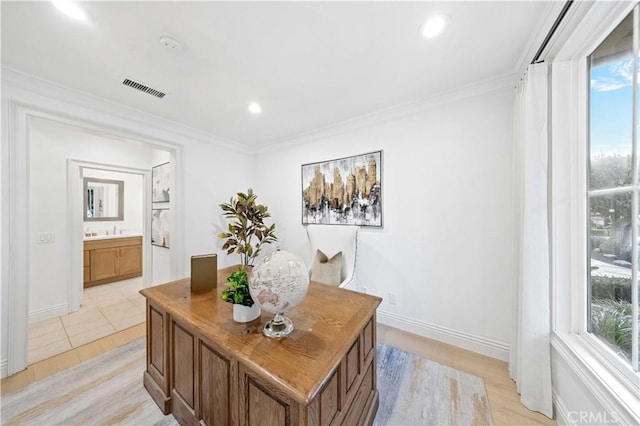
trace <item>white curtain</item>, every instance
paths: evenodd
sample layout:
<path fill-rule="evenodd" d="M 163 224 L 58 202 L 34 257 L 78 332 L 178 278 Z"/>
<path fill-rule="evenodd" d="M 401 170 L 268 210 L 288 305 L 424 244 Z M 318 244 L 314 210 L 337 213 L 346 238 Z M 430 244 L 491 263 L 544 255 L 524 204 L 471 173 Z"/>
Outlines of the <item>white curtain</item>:
<path fill-rule="evenodd" d="M 515 297 L 515 330 L 511 347 L 509 370 L 512 379 L 516 381 L 522 404 L 531 410 L 538 411 L 549 417 L 553 416 L 550 356 L 550 307 L 549 238 L 547 199 L 548 187 L 548 68 L 546 63 L 530 65 L 517 90 L 514 115 L 514 134 L 515 158 L 514 167 L 515 199 L 517 204 L 518 246 L 518 270 Z"/>

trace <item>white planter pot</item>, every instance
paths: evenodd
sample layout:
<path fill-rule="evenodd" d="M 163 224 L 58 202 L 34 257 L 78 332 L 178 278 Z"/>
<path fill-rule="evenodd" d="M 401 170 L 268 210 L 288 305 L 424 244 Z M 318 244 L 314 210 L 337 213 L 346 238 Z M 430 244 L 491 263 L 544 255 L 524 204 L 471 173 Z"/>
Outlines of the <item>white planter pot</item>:
<path fill-rule="evenodd" d="M 249 322 L 254 320 L 260 316 L 261 312 L 259 305 L 255 303 L 250 307 L 238 304 L 233 304 L 233 317 L 234 321 L 242 323 Z"/>

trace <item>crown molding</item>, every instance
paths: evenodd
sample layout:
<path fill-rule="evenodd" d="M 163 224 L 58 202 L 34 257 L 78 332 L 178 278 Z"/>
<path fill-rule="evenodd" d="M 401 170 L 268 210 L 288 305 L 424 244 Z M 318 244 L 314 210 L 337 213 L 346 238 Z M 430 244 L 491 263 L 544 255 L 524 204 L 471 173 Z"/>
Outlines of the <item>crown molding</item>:
<path fill-rule="evenodd" d="M 290 137 L 269 143 L 262 147 L 254 150 L 253 154 L 261 154 L 284 149 L 340 135 L 346 133 L 350 133 L 360 129 L 393 121 L 419 113 L 429 109 L 494 92 L 514 89 L 520 76 L 514 72 L 494 78 L 477 82 L 448 91 L 436 93 L 431 96 L 394 106 L 355 117 L 327 126 L 319 128 Z"/>
<path fill-rule="evenodd" d="M 419 99 L 362 115 L 282 139 L 276 140 L 259 147 L 252 147 L 193 128 L 126 105 L 109 100 L 10 68 L 2 66 L 2 74 L 3 96 L 6 96 L 6 85 L 26 91 L 56 99 L 113 116 L 151 128 L 173 133 L 183 138 L 214 145 L 233 151 L 248 155 L 256 155 L 284 149 L 297 145 L 304 144 L 392 121 L 419 113 L 432 108 L 456 102 L 489 93 L 514 89 L 520 74 L 511 73 L 494 78 L 477 82 L 451 90 L 433 94 L 426 98 Z"/>
<path fill-rule="evenodd" d="M 76 89 L 56 83 L 46 79 L 22 72 L 10 67 L 2 66 L 2 87 L 3 97 L 7 96 L 7 88 L 11 87 L 65 102 L 85 108 L 114 116 L 147 127 L 172 133 L 182 138 L 218 146 L 226 149 L 244 154 L 251 154 L 251 150 L 247 145 L 194 128 L 153 114 Z"/>

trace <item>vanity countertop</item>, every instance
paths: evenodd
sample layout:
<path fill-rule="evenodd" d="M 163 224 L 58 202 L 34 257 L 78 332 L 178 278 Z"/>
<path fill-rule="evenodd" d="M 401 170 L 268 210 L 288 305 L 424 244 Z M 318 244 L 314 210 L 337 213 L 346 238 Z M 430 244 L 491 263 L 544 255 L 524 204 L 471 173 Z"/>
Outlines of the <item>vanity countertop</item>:
<path fill-rule="evenodd" d="M 113 234 L 107 235 L 103 234 L 95 236 L 91 236 L 91 237 L 84 236 L 84 241 L 91 241 L 109 239 L 124 238 L 142 236 L 142 233 L 128 232 L 127 233 L 119 234 Z"/>

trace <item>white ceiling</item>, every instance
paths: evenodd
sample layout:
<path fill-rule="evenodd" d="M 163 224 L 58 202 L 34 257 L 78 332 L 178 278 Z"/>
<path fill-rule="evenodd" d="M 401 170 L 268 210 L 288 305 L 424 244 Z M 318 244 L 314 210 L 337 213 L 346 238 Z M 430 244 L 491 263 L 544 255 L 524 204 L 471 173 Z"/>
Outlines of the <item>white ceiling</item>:
<path fill-rule="evenodd" d="M 92 21 L 88 23 L 76 22 L 59 13 L 49 2 L 1 2 L 2 65 L 160 116 L 252 148 L 260 147 L 363 115 L 420 100 L 485 81 L 517 75 L 531 59 L 552 18 L 552 3 L 527 1 L 503 2 L 101 2 L 82 2 Z M 434 12 L 447 12 L 452 19 L 444 35 L 426 41 L 418 36 L 419 27 Z M 121 85 L 127 76 L 168 94 L 161 100 Z M 159 36 L 168 34 L 178 38 L 184 46 L 182 53 L 168 52 L 160 46 Z M 251 115 L 246 108 L 250 101 L 258 101 L 263 107 L 262 115 Z"/>

